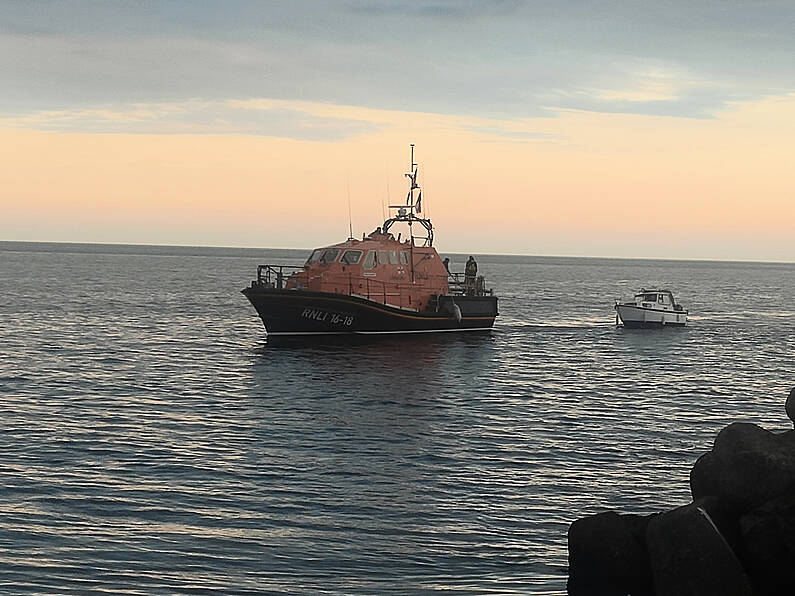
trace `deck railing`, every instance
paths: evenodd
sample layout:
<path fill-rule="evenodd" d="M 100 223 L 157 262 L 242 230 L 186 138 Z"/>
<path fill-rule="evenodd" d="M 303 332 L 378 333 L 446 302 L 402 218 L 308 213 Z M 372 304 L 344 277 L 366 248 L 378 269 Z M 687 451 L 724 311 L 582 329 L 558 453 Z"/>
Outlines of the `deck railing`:
<path fill-rule="evenodd" d="M 275 289 L 284 289 L 287 280 L 291 275 L 297 271 L 303 270 L 303 266 L 275 265 L 259 265 L 257 269 L 257 279 L 256 284 L 260 287 Z"/>
<path fill-rule="evenodd" d="M 447 278 L 450 295 L 492 295 L 492 289 L 486 289 L 483 276 L 479 276 L 475 279 L 467 278 L 464 273 L 451 272 L 445 276 L 428 276 L 412 284 L 404 280 L 398 281 L 384 281 L 367 277 L 354 279 L 353 274 L 335 276 L 327 281 L 338 280 L 338 290 L 347 285 L 348 294 L 361 296 L 371 300 L 404 308 L 417 308 L 416 304 L 411 304 L 411 295 L 424 286 L 433 286 L 432 281 Z M 257 269 L 257 279 L 251 286 L 269 289 L 285 290 L 288 279 L 297 272 L 305 270 L 304 266 L 280 265 L 259 265 Z"/>
<path fill-rule="evenodd" d="M 391 282 L 378 280 L 369 278 L 364 278 L 363 287 L 359 288 L 359 283 L 354 287 L 352 276 L 349 273 L 350 293 L 358 295 L 383 304 L 388 304 L 402 308 L 418 308 L 416 302 L 412 303 L 411 298 L 412 294 L 417 292 L 418 286 L 410 284 L 404 281 L 397 281 Z"/>
<path fill-rule="evenodd" d="M 409 290 L 416 291 L 418 284 L 409 285 L 405 282 L 387 282 L 365 278 L 364 291 L 363 296 L 369 299 L 378 301 L 384 304 L 388 303 L 402 307 L 415 306 L 408 303 L 404 297 L 408 295 Z M 429 276 L 426 280 L 439 279 L 447 277 L 449 293 L 453 295 L 459 295 L 484 296 L 493 294 L 493 290 L 485 288 L 485 280 L 483 276 L 479 276 L 474 279 L 467 279 L 464 273 L 451 273 L 446 276 Z M 349 273 L 349 294 L 355 294 L 352 275 Z M 397 303 L 386 298 L 398 296 Z M 419 284 L 419 287 L 432 284 Z"/>
<path fill-rule="evenodd" d="M 467 278 L 465 273 L 454 272 L 450 272 L 448 276 L 448 281 L 450 289 L 450 293 L 454 295 L 473 295 L 477 296 L 492 295 L 494 290 L 485 288 L 485 279 L 482 275 L 475 278 Z"/>

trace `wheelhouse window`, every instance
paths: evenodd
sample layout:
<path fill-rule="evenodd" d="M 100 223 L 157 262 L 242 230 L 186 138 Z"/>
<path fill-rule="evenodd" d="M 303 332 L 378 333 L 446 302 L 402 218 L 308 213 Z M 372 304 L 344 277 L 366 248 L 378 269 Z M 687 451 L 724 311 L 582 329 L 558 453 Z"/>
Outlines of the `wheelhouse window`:
<path fill-rule="evenodd" d="M 362 257 L 363 251 L 359 250 L 346 250 L 341 259 L 341 263 L 349 265 L 355 265 L 359 263 Z"/>
<path fill-rule="evenodd" d="M 401 251 L 400 254 L 400 263 L 404 265 L 408 265 L 408 256 L 406 251 Z"/>
<path fill-rule="evenodd" d="M 323 249 L 317 249 L 312 252 L 306 263 L 307 264 L 312 264 L 318 261 L 323 253 Z"/>
<path fill-rule="evenodd" d="M 388 257 L 388 251 L 384 250 L 379 250 L 378 253 L 378 263 L 382 265 L 386 264 L 389 262 Z"/>
<path fill-rule="evenodd" d="M 655 294 L 648 294 L 644 295 L 643 300 L 647 302 L 657 302 L 657 295 Z"/>
<path fill-rule="evenodd" d="M 334 262 L 339 254 L 340 251 L 337 249 L 327 249 L 323 254 L 320 260 L 321 263 L 325 264 L 329 264 Z"/>
<path fill-rule="evenodd" d="M 398 258 L 397 251 L 393 250 L 389 252 L 389 263 L 393 265 L 397 265 L 398 263 Z"/>
<path fill-rule="evenodd" d="M 376 252 L 377 251 L 373 250 L 368 251 L 363 263 L 363 268 L 367 270 L 375 268 L 376 262 Z"/>

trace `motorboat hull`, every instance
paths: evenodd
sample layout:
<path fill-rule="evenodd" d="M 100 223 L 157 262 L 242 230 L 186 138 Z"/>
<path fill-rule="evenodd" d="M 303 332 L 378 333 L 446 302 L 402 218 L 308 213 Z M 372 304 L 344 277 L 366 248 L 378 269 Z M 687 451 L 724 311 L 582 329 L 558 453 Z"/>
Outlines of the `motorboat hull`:
<path fill-rule="evenodd" d="M 619 304 L 615 307 L 621 321 L 626 328 L 659 328 L 669 326 L 682 326 L 686 325 L 687 319 L 687 312 L 683 311 L 667 310 L 648 308 L 625 304 Z"/>
<path fill-rule="evenodd" d="M 380 303 L 363 297 L 301 290 L 281 290 L 254 286 L 242 290 L 258 313 L 269 335 L 386 334 L 399 333 L 448 332 L 486 332 L 492 329 L 497 312 L 497 296 L 442 296 L 436 302 L 437 306 L 420 312 Z"/>

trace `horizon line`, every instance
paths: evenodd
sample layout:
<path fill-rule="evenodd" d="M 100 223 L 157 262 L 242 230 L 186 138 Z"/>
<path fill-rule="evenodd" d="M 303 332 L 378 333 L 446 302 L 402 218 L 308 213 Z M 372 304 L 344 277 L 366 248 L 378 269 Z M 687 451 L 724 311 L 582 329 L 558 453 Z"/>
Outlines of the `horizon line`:
<path fill-rule="evenodd" d="M 520 253 L 494 253 L 443 251 L 447 254 L 461 255 L 466 254 L 475 254 L 482 256 L 529 257 L 552 258 L 601 259 L 639 261 L 643 260 L 652 261 L 707 262 L 723 263 L 774 264 L 795 265 L 795 261 L 746 259 L 692 258 L 670 257 L 655 257 L 647 256 L 639 257 L 592 255 L 530 254 Z M 122 242 L 70 241 L 29 240 L 8 240 L 0 239 L 0 248 L 4 244 L 52 244 L 75 245 L 104 246 L 115 246 L 163 248 L 195 248 L 218 249 L 261 250 L 281 250 L 310 251 L 314 248 L 276 247 L 217 245 L 187 244 L 128 243 Z"/>

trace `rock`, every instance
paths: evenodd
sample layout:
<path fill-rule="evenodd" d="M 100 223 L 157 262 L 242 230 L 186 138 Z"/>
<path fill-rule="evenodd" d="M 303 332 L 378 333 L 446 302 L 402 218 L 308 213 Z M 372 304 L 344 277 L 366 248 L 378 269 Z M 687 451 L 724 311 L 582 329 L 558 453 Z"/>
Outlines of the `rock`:
<path fill-rule="evenodd" d="M 786 594 L 795 594 L 795 495 L 788 495 L 766 503 L 740 518 L 740 529 L 743 542 L 744 561 L 754 584 L 760 594 L 775 596 Z"/>
<path fill-rule="evenodd" d="M 575 521 L 570 527 L 568 532 L 569 566 L 568 595 L 573 596 L 649 596 L 653 595 L 651 573 L 645 543 L 645 535 L 650 516 L 622 515 L 612 512 L 605 512 Z"/>
<path fill-rule="evenodd" d="M 647 532 L 647 545 L 651 565 L 656 596 L 750 596 L 752 592 L 750 581 L 735 554 L 706 511 L 702 503 L 694 503 L 657 516 L 649 522 Z"/>
<path fill-rule="evenodd" d="M 646 517 L 609 512 L 576 521 L 569 528 L 569 574 L 568 593 L 573 596 L 779 596 L 795 594 L 795 430 L 772 434 L 754 424 L 733 423 L 717 434 L 712 450 L 700 457 L 691 470 L 690 481 L 693 503 L 666 513 Z M 786 403 L 787 416 L 795 423 L 795 392 L 793 388 Z"/>
<path fill-rule="evenodd" d="M 694 504 L 704 510 L 737 557 L 742 561 L 742 554 L 743 545 L 740 531 L 739 520 L 735 509 L 725 502 L 716 497 L 711 496 L 698 499 Z"/>
<path fill-rule="evenodd" d="M 715 496 L 738 512 L 743 513 L 779 496 L 786 494 L 795 488 L 795 431 L 776 434 L 767 431 L 753 424 L 743 423 L 734 423 L 723 429 L 716 438 L 713 449 L 699 458 L 691 471 L 690 477 L 691 491 L 694 500 L 707 496 Z"/>

